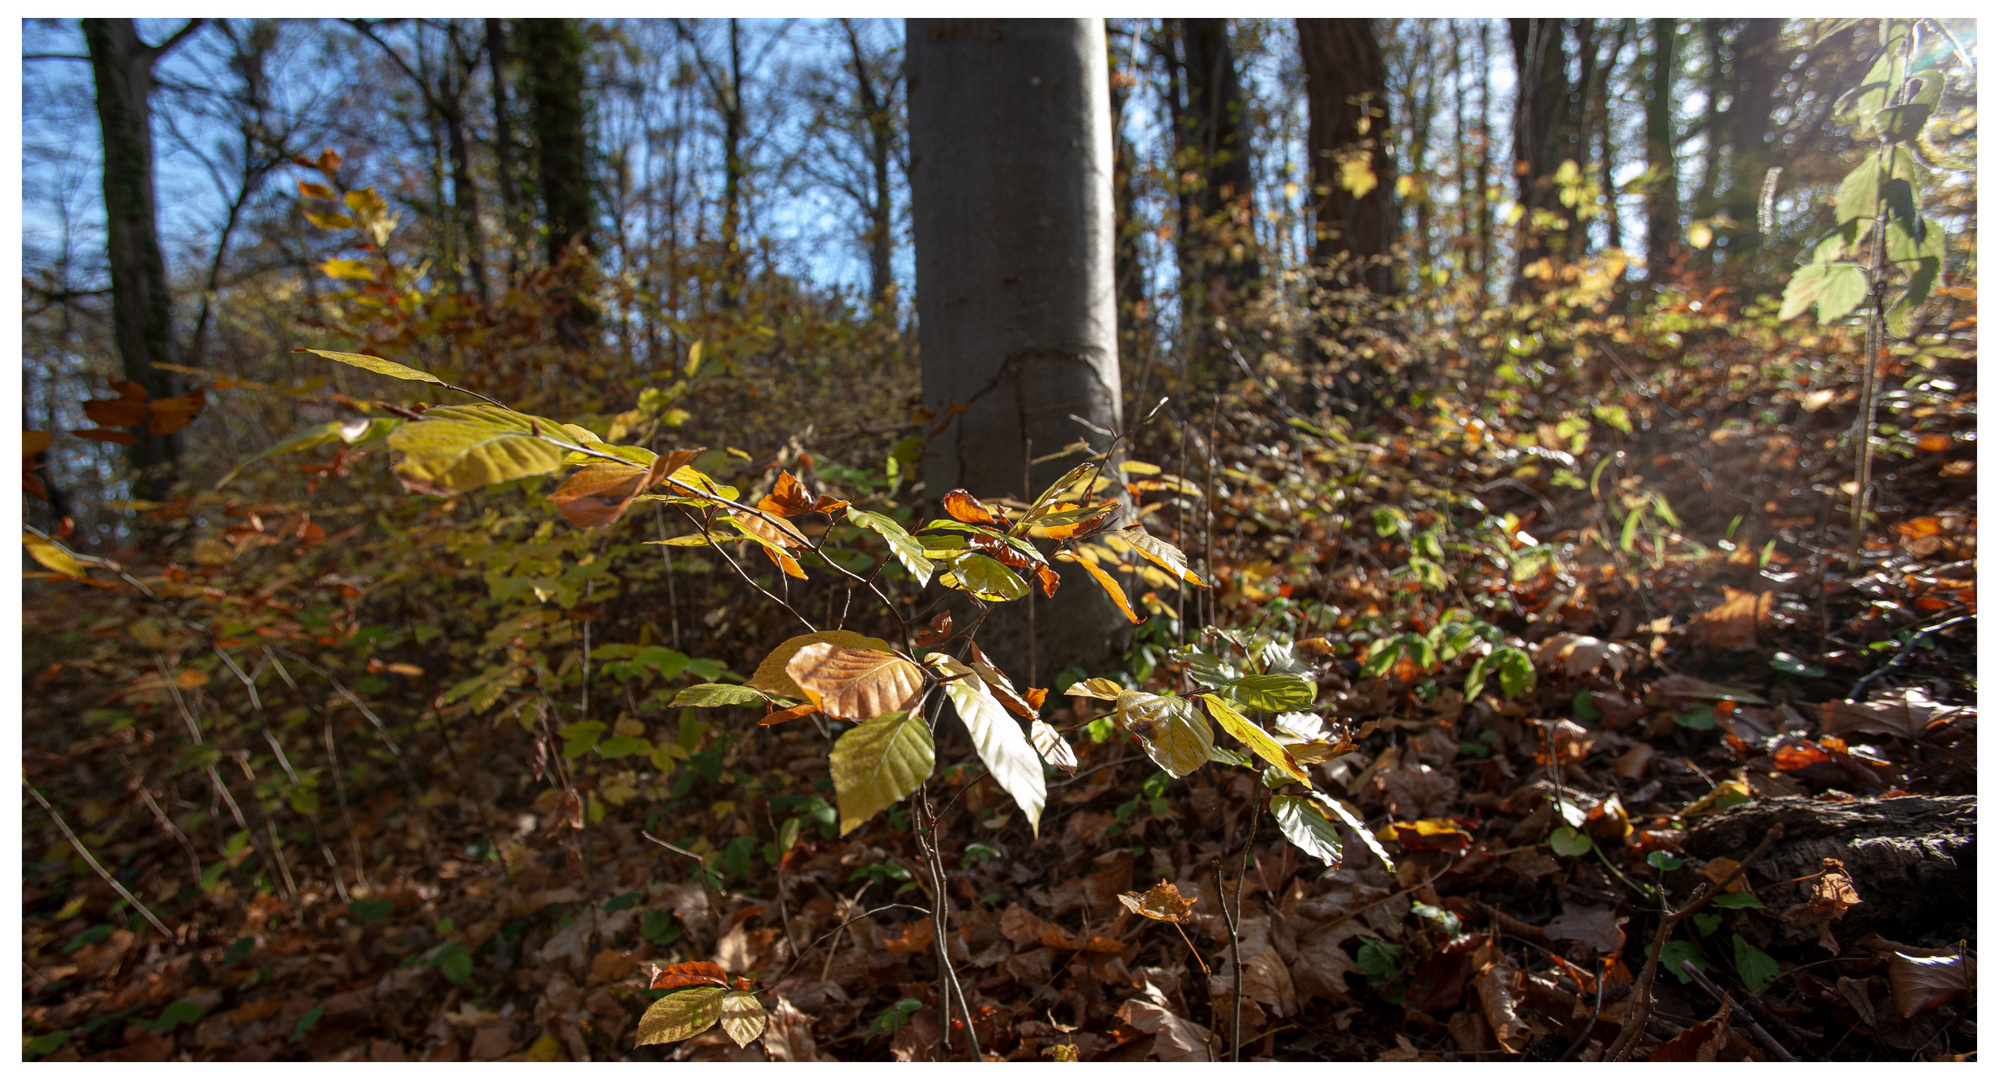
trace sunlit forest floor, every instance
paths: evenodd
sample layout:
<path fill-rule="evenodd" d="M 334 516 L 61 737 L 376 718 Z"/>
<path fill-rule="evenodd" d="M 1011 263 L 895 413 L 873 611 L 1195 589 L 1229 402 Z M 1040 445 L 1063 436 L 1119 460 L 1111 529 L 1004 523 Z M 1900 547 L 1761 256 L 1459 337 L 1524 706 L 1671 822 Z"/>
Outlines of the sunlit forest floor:
<path fill-rule="evenodd" d="M 1859 363 L 1801 349 L 1782 364 L 1745 338 L 1715 334 L 1652 361 L 1607 342 L 1496 421 L 1453 388 L 1351 421 L 1317 409 L 1338 384 L 1269 368 L 1219 402 L 1212 540 L 1217 626 L 1282 630 L 1317 678 L 1321 707 L 1356 745 L 1312 772 L 1366 815 L 1394 869 L 1349 833 L 1342 866 L 1329 870 L 1254 821 L 1255 774 L 1212 767 L 1170 782 L 1122 732 L 1077 740 L 1079 771 L 1053 781 L 1037 840 L 996 790 L 962 771 L 932 788 L 952 890 L 951 942 L 980 1052 L 991 1059 L 1225 1059 L 1239 993 L 1243 1057 L 1282 1060 L 1596 1060 L 1635 1021 L 1637 1057 L 1656 1060 L 1935 1059 L 1973 1053 L 1975 765 L 1975 357 L 1887 362 L 1876 515 L 1852 569 L 1846 529 Z M 474 717 L 408 732 L 389 754 L 357 712 L 341 720 L 340 751 L 375 768 L 335 795 L 322 781 L 313 842 L 284 844 L 246 795 L 268 780 L 232 749 L 217 762 L 248 815 L 220 864 L 119 781 L 188 770 L 164 668 L 135 723 L 86 723 L 129 702 L 137 676 L 99 667 L 92 632 L 121 599 L 73 584 L 40 583 L 26 595 L 25 771 L 87 848 L 161 919 L 166 941 L 86 864 L 39 805 L 23 800 L 25 1056 L 53 1060 L 932 1060 L 943 1035 L 923 863 L 902 816 L 835 838 L 822 730 L 801 722 L 760 730 L 746 709 L 706 713 L 731 739 L 680 720 L 687 759 L 657 791 L 573 828 L 555 762 L 512 720 Z M 719 1028 L 670 1047 L 633 1047 L 651 967 L 695 959 L 758 975 L 770 1013 L 764 1042 L 740 1048 Z M 1532 659 L 1488 676 L 1506 690 L 1465 697 L 1466 662 L 1436 652 L 1458 608 Z M 1634 986 L 1662 919 L 1706 882 L 1725 883 L 1718 899 L 1672 926 L 1646 1017 L 1636 1017 Z M 1119 900 L 1166 880 L 1197 902 L 1180 925 L 1142 917 Z M 1165 618 L 1154 618 L 1130 672 L 1164 686 L 1178 677 Z M 1138 435 L 1140 459 L 1184 461 L 1183 431 L 1158 423 Z M 433 670 L 399 693 L 412 708 L 472 673 Z M 1564 397 L 1593 386 L 1596 423 L 1557 430 Z M 1068 732 L 1103 709 L 1051 694 L 1051 723 Z M 746 635 L 735 653 L 700 652 L 744 674 L 762 657 Z M 1239 905 L 1240 987 L 1220 897 Z M 644 834 L 708 857 L 712 880 Z M 806 819 L 789 853 L 770 846 L 790 816 Z M 335 890 L 323 864 L 366 867 Z M 1193 555 L 1208 542 L 1190 523 L 1177 539 Z M 1729 876 L 1768 837 L 1755 873 Z"/>

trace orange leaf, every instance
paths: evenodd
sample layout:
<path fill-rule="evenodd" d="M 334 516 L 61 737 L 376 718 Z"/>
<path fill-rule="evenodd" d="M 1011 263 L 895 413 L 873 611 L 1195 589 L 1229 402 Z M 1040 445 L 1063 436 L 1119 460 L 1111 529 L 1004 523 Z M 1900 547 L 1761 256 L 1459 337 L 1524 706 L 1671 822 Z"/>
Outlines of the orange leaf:
<path fill-rule="evenodd" d="M 83 438 L 92 439 L 98 441 L 128 445 L 138 442 L 137 437 L 126 432 L 114 429 L 103 428 L 72 430 L 70 434 Z"/>
<path fill-rule="evenodd" d="M 1054 595 L 1061 582 L 1059 574 L 1047 565 L 1036 565 L 1033 572 L 1045 595 L 1050 598 Z"/>
<path fill-rule="evenodd" d="M 142 403 L 124 399 L 93 399 L 83 403 L 84 414 L 93 422 L 103 427 L 122 427 L 138 425 L 147 421 L 148 408 Z"/>
<path fill-rule="evenodd" d="M 1131 623 L 1139 624 L 1147 621 L 1134 612 L 1123 589 L 1116 580 L 1088 559 L 1075 559 L 1097 582 Z"/>
<path fill-rule="evenodd" d="M 1022 691 L 1022 695 L 1037 711 L 1042 708 L 1048 693 L 1048 688 L 1034 688 L 1030 687 Z"/>
<path fill-rule="evenodd" d="M 814 509 L 814 499 L 805 487 L 789 471 L 781 471 L 771 493 L 759 501 L 758 508 L 775 516 L 788 517 L 810 512 Z"/>
<path fill-rule="evenodd" d="M 1193 921 L 1197 896 L 1181 896 L 1177 886 L 1162 879 L 1159 883 L 1143 894 L 1136 892 L 1118 894 L 1119 902 L 1131 912 L 1159 921 L 1181 923 Z"/>
<path fill-rule="evenodd" d="M 773 711 L 769 713 L 759 721 L 759 726 L 772 726 L 808 715 L 818 709 L 818 705 L 809 702 L 782 710 Z"/>
<path fill-rule="evenodd" d="M 996 520 L 993 512 L 964 489 L 956 489 L 944 496 L 942 503 L 944 511 L 956 520 L 966 523 L 998 526 L 1002 523 Z"/>
<path fill-rule="evenodd" d="M 24 456 L 30 457 L 39 454 L 48 449 L 52 442 L 52 434 L 42 431 L 24 431 L 23 446 Z"/>
<path fill-rule="evenodd" d="M 621 518 L 635 498 L 693 459 L 699 451 L 676 450 L 656 457 L 649 469 L 601 461 L 587 465 L 568 477 L 551 497 L 563 517 L 579 527 L 588 528 L 611 524 Z"/>
<path fill-rule="evenodd" d="M 120 393 L 123 398 L 127 400 L 143 403 L 149 400 L 150 394 L 145 388 L 136 382 L 121 380 L 114 377 L 107 380 L 110 388 Z"/>
<path fill-rule="evenodd" d="M 728 987 L 728 978 L 725 970 L 716 964 L 704 962 L 690 962 L 662 968 L 655 972 L 650 989 L 675 989 L 691 986 L 707 986 Z"/>
<path fill-rule="evenodd" d="M 790 555 L 771 547 L 763 547 L 762 549 L 768 558 L 785 574 L 795 579 L 805 580 L 807 576 L 798 562 Z"/>
<path fill-rule="evenodd" d="M 927 628 L 919 632 L 916 639 L 916 646 L 923 648 L 930 648 L 949 638 L 953 628 L 953 620 L 950 611 L 943 611 L 931 620 Z"/>
<path fill-rule="evenodd" d="M 1749 651 L 1757 648 L 1757 629 L 1770 617 L 1776 593 L 1745 591 L 1723 586 L 1725 602 L 1689 621 L 1687 633 L 1715 648 L 1737 651 Z"/>
<path fill-rule="evenodd" d="M 147 405 L 149 415 L 147 420 L 149 432 L 156 435 L 169 434 L 187 427 L 205 408 L 205 396 L 202 390 L 198 389 L 188 394 L 156 400 Z"/>
<path fill-rule="evenodd" d="M 753 514 L 738 512 L 728 516 L 745 531 L 763 540 L 769 545 L 793 549 L 802 549 L 810 546 L 802 533 L 781 518 L 777 519 L 784 524 L 782 528 L 763 518 Z"/>

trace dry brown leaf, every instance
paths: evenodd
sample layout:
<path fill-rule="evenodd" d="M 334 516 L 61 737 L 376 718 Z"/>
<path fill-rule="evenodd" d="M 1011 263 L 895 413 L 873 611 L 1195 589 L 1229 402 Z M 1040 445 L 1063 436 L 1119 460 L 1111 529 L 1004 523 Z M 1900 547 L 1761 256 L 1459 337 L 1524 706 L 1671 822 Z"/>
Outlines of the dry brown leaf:
<path fill-rule="evenodd" d="M 1553 671 L 1558 667 L 1570 677 L 1590 674 L 1608 665 L 1614 678 L 1625 673 L 1638 653 L 1631 646 L 1594 637 L 1564 632 L 1552 636 L 1538 646 L 1534 655 L 1535 664 L 1546 671 Z"/>
<path fill-rule="evenodd" d="M 1611 909 L 1590 907 L 1566 908 L 1562 915 L 1550 921 L 1543 931 L 1549 939 L 1577 941 L 1597 953 L 1604 955 L 1616 955 L 1624 948 L 1625 936 L 1622 926 L 1629 918 L 1616 916 Z"/>
<path fill-rule="evenodd" d="M 1913 956 L 1896 950 L 1888 956 L 1888 973 L 1897 1019 L 1902 1020 L 1967 994 L 1976 987 L 1976 959 L 1965 956 Z"/>
<path fill-rule="evenodd" d="M 850 648 L 828 642 L 817 642 L 798 649 L 786 664 L 785 673 L 828 716 L 846 720 L 868 720 L 903 709 L 923 687 L 923 672 L 916 664 L 891 652 Z"/>
<path fill-rule="evenodd" d="M 1503 961 L 1487 967 L 1475 977 L 1474 982 L 1489 1027 L 1495 1039 L 1508 1054 L 1517 1054 L 1524 1052 L 1529 1027 L 1519 1014 L 1521 999 L 1521 973 L 1509 963 Z"/>
<path fill-rule="evenodd" d="M 1830 923 L 1842 917 L 1848 909 L 1863 903 L 1841 861 L 1834 858 L 1823 858 L 1821 874 L 1811 885 L 1808 899 L 1785 910 L 1781 917 L 1784 921 L 1817 927 L 1819 931 L 1819 944 L 1836 957 L 1840 950 L 1831 932 Z"/>
<path fill-rule="evenodd" d="M 801 1011 L 782 994 L 774 996 L 774 1000 L 768 1011 L 768 1024 L 763 1039 L 766 1055 L 771 1061 L 817 1061 L 817 1047 L 811 1031 L 812 1019 Z"/>
<path fill-rule="evenodd" d="M 1729 1037 L 1730 1001 L 1725 998 L 1720 1008 L 1710 1019 L 1696 1024 L 1654 1049 L 1649 1060 L 1655 1062 L 1713 1062 Z"/>
<path fill-rule="evenodd" d="M 1933 722 L 1962 711 L 1941 705 L 1933 700 L 1921 688 L 1911 688 L 1901 695 L 1878 697 L 1863 703 L 1848 701 L 1828 701 L 1819 705 L 1819 718 L 1822 734 L 1841 735 L 1857 731 L 1889 735 L 1910 740 L 1917 739 Z"/>
<path fill-rule="evenodd" d="M 1269 1007 L 1273 1015 L 1280 1018 L 1297 1013 L 1297 999 L 1294 984 L 1288 969 L 1274 949 L 1266 948 L 1244 960 L 1243 975 L 1243 991 L 1246 999 Z"/>
<path fill-rule="evenodd" d="M 1177 886 L 1162 879 L 1159 883 L 1143 894 L 1135 892 L 1119 894 L 1118 899 L 1126 909 L 1150 919 L 1181 924 L 1192 921 L 1194 908 L 1199 899 L 1198 895 L 1183 898 Z"/>
<path fill-rule="evenodd" d="M 1633 780 L 1642 779 L 1656 751 L 1649 743 L 1639 742 L 1613 761 L 1613 770 L 1619 777 Z"/>
<path fill-rule="evenodd" d="M 1774 604 L 1776 594 L 1772 591 L 1754 592 L 1723 586 L 1724 601 L 1719 605 L 1694 617 L 1687 626 L 1687 635 L 1714 648 L 1736 651 L 1752 651 L 1758 647 L 1758 630 L 1768 620 Z"/>
<path fill-rule="evenodd" d="M 1143 1033 L 1156 1033 L 1151 1056 L 1161 1061 L 1213 1061 L 1214 1057 L 1211 1048 L 1213 1036 L 1207 1029 L 1179 1017 L 1160 1005 L 1137 997 L 1126 1001 L 1115 1014 L 1118 1020 Z"/>

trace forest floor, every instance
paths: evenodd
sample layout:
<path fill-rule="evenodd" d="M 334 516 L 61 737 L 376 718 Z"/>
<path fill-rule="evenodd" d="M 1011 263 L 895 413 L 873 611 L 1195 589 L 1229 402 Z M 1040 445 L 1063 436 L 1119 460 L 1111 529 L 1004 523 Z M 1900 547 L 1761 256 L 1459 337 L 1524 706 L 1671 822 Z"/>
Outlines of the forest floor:
<path fill-rule="evenodd" d="M 1857 398 L 1853 377 L 1828 371 L 1778 382 L 1741 342 L 1714 342 L 1699 363 L 1644 372 L 1604 365 L 1628 422 L 1575 468 L 1596 484 L 1550 484 L 1566 433 L 1529 452 L 1509 433 L 1406 409 L 1352 435 L 1288 419 L 1312 394 L 1295 378 L 1223 403 L 1215 500 L 1216 623 L 1287 625 L 1321 687 L 1319 707 L 1346 727 L 1354 752 L 1313 767 L 1315 783 L 1352 801 L 1393 868 L 1353 835 L 1330 870 L 1253 820 L 1264 793 L 1246 770 L 1205 769 L 1170 783 L 1127 737 L 1078 738 L 1079 770 L 1050 783 L 1049 804 L 1035 838 L 973 772 L 933 780 L 930 797 L 950 870 L 950 951 L 973 1016 L 977 1048 L 988 1059 L 1597 1060 L 1620 1047 L 1650 1060 L 1949 1059 L 1975 1053 L 1975 374 L 1969 360 L 1923 373 L 1890 364 L 1904 437 L 1882 454 L 1876 523 L 1850 570 L 1840 485 Z M 168 937 L 123 905 L 24 796 L 24 1056 L 49 1060 L 929 1060 L 970 1056 L 961 1015 L 943 1030 L 924 857 L 894 814 L 844 839 L 811 823 L 775 872 L 743 872 L 756 845 L 708 846 L 717 877 L 647 839 L 696 837 L 727 818 L 762 842 L 826 769 L 822 734 L 804 723 L 773 728 L 681 766 L 673 800 L 643 820 L 566 828 L 561 791 L 539 777 L 532 744 L 513 724 L 470 726 L 406 746 L 412 783 L 360 789 L 326 859 L 376 852 L 365 881 L 324 888 L 193 888 L 192 848 L 133 796 L 100 778 L 166 768 L 144 725 L 76 739 L 65 719 L 102 707 L 110 691 L 84 668 L 59 665 L 26 675 L 24 770 L 100 860 L 146 900 Z M 720 1028 L 670 1046 L 633 1047 L 653 965 L 708 960 L 756 976 L 770 1014 L 763 1044 L 738 1047 Z M 1431 631 L 1452 607 L 1478 609 L 1534 661 L 1534 680 L 1466 702 L 1462 669 L 1410 652 L 1376 676 L 1333 643 Z M 1427 592 L 1405 567 L 1408 531 L 1465 519 L 1463 498 L 1497 517 L 1514 562 Z M 98 600 L 77 588 L 30 593 L 23 633 L 55 642 Z M 1119 900 L 1166 880 L 1194 902 L 1179 924 L 1139 916 Z M 1050 721 L 1068 731 L 1098 703 L 1052 696 Z M 1155 430 L 1156 462 L 1183 456 L 1177 430 Z M 1348 488 L 1347 526 L 1328 528 L 1333 490 Z M 1654 941 L 1665 943 L 1649 997 L 1639 991 Z M 1537 567 L 1518 558 L 1542 544 L 1571 553 Z M 1623 464 L 1584 472 L 1614 442 Z"/>

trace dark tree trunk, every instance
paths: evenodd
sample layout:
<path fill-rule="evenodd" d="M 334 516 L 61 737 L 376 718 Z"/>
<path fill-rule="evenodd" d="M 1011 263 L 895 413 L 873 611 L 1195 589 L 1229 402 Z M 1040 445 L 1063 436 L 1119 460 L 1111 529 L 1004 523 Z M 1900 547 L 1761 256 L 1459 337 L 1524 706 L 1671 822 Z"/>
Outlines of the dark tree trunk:
<path fill-rule="evenodd" d="M 1298 19 L 1297 23 L 1309 111 L 1308 144 L 1315 201 L 1312 258 L 1323 265 L 1346 256 L 1366 261 L 1353 282 L 1385 295 L 1396 291 L 1396 276 L 1387 256 L 1399 230 L 1394 198 L 1395 170 L 1390 152 L 1391 126 L 1387 95 L 1387 64 L 1369 19 Z M 1342 180 L 1342 160 L 1363 156 L 1374 174 L 1375 185 L 1357 197 Z"/>
<path fill-rule="evenodd" d="M 1186 104 L 1177 129 L 1179 170 L 1196 176 L 1181 231 L 1185 317 L 1191 320 L 1195 353 L 1207 353 L 1206 342 L 1214 318 L 1232 319 L 1260 276 L 1260 261 L 1253 230 L 1253 184 L 1243 124 L 1243 102 L 1226 19 L 1179 19 Z"/>
<path fill-rule="evenodd" d="M 501 214 L 508 241 L 508 272 L 510 282 L 518 280 L 522 247 L 521 224 L 524 216 L 516 182 L 518 150 L 514 134 L 507 80 L 507 39 L 504 20 L 488 17 L 485 21 L 486 44 L 494 119 L 493 151 Z"/>
<path fill-rule="evenodd" d="M 1675 134 L 1673 128 L 1673 93 L 1676 68 L 1676 19 L 1656 19 L 1651 22 L 1652 46 L 1645 104 L 1647 166 L 1650 184 L 1647 196 L 1647 278 L 1654 290 L 1666 279 L 1680 257 L 1680 211 Z"/>
<path fill-rule="evenodd" d="M 1610 105 L 1613 83 L 1617 74 L 1616 65 L 1633 25 L 1633 20 L 1619 20 L 1617 30 L 1598 64 L 1598 79 L 1592 105 L 1594 116 L 1592 123 L 1598 142 L 1597 164 L 1599 185 L 1605 198 L 1608 246 L 1612 249 L 1623 249 L 1622 225 L 1614 174 L 1613 124 Z"/>
<path fill-rule="evenodd" d="M 1703 218 L 1712 217 L 1720 208 L 1723 149 L 1731 113 L 1722 108 L 1721 100 L 1729 95 L 1727 72 L 1730 66 L 1726 56 L 1725 30 L 1729 20 L 1702 19 L 1702 32 L 1707 54 L 1706 88 L 1707 99 L 1703 124 L 1704 153 L 1702 171 L 1694 197 L 1695 215 Z M 1717 252 L 1711 247 L 1701 255 L 1704 264 L 1712 266 Z"/>
<path fill-rule="evenodd" d="M 1102 449 L 1108 441 L 1089 429 L 1121 427 L 1113 270 L 1114 222 L 1106 40 L 1101 20 L 911 20 L 907 24 L 910 166 L 924 404 L 946 423 L 927 443 L 923 471 L 926 494 L 933 500 L 960 486 L 978 495 L 1031 499 L 1076 463 L 1074 458 L 1029 462 L 1083 439 Z M 1095 671 L 1118 656 L 1124 623 L 1102 592 L 1072 565 L 1058 564 L 1065 582 L 1051 601 L 1036 596 L 1039 670 L 1044 676 L 1074 663 Z M 1015 675 L 1032 672 L 1024 600 L 996 611 L 981 644 Z"/>
<path fill-rule="evenodd" d="M 1726 134 L 1729 150 L 1727 192 L 1722 205 L 1736 225 L 1727 238 L 1726 255 L 1729 271 L 1739 275 L 1751 275 L 1762 240 L 1759 221 L 1760 198 L 1767 174 L 1773 163 L 1771 114 L 1777 103 L 1777 84 L 1785 62 L 1778 48 L 1782 19 L 1749 19 L 1742 22 L 1735 41 L 1729 81 L 1732 97 Z"/>
<path fill-rule="evenodd" d="M 131 19 L 85 19 L 81 22 L 93 69 L 103 148 L 103 193 L 107 227 L 107 256 L 112 284 L 113 326 L 125 380 L 141 385 L 154 398 L 174 395 L 178 388 L 174 375 L 153 365 L 178 362 L 172 327 L 172 301 L 158 237 L 150 108 L 153 64 L 195 24 L 160 48 L 142 42 Z M 179 455 L 179 437 L 140 431 L 129 452 L 134 471 L 133 492 L 139 498 L 158 499 L 168 490 Z"/>
<path fill-rule="evenodd" d="M 1491 268 L 1494 245 L 1494 219 L 1487 194 L 1492 173 L 1491 62 L 1490 25 L 1486 19 L 1479 21 L 1478 67 L 1480 92 L 1479 137 L 1477 160 L 1477 236 L 1479 294 L 1482 300 L 1491 296 Z"/>
<path fill-rule="evenodd" d="M 1561 20 L 1546 19 L 1509 19 L 1516 73 L 1516 103 L 1514 117 L 1514 155 L 1519 203 L 1525 211 L 1520 223 L 1519 264 L 1524 268 L 1543 258 L 1566 259 L 1574 222 L 1573 211 L 1562 205 L 1554 178 L 1562 162 L 1575 157 L 1575 128 Z M 1516 278 L 1515 293 L 1529 292 L 1533 282 L 1523 275 Z M 1556 219 L 1567 228 L 1551 227 Z"/>
<path fill-rule="evenodd" d="M 1142 328 L 1150 324 L 1140 240 L 1144 224 L 1139 215 L 1135 177 L 1137 165 L 1136 151 L 1125 131 L 1125 117 L 1130 98 L 1130 89 L 1137 81 L 1131 69 L 1136 66 L 1130 55 L 1120 55 L 1115 46 L 1110 46 L 1109 98 L 1113 144 L 1113 175 L 1115 232 L 1114 269 L 1118 315 L 1120 356 L 1130 364 L 1141 351 Z"/>
<path fill-rule="evenodd" d="M 585 46 L 579 27 L 572 19 L 525 20 L 516 24 L 528 77 L 532 117 L 547 238 L 547 258 L 551 264 L 560 263 L 574 248 L 593 252 L 593 200 L 587 142 L 583 57 Z M 557 332 L 566 347 L 579 348 L 584 344 L 586 329 L 596 324 L 596 313 L 582 296 L 566 295 L 567 313 L 558 320 Z"/>
<path fill-rule="evenodd" d="M 740 235 L 742 218 L 743 182 L 746 172 L 741 145 L 746 130 L 742 98 L 743 78 L 739 21 L 733 18 L 729 22 L 729 44 L 730 60 L 728 89 L 722 103 L 724 126 L 725 184 L 721 239 L 730 271 L 727 276 L 725 302 L 732 304 L 738 299 L 742 283 L 743 261 L 740 250 Z"/>

